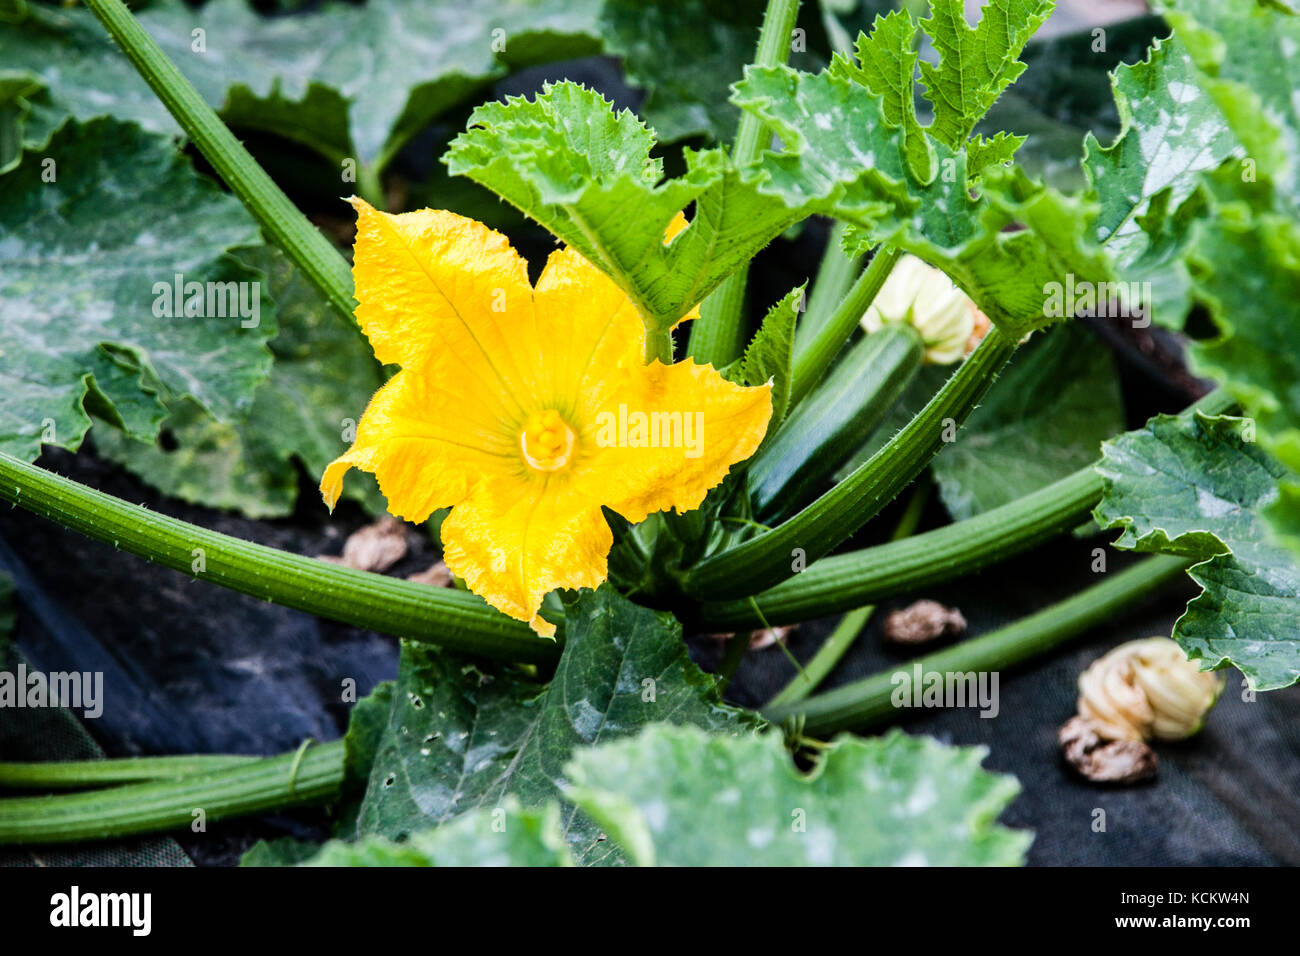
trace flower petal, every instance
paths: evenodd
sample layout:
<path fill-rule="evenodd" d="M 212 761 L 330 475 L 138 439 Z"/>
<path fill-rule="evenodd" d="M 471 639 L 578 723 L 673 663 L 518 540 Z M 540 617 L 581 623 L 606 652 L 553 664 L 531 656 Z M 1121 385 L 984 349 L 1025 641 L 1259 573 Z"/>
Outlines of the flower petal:
<path fill-rule="evenodd" d="M 488 479 L 476 485 L 468 500 L 456 506 L 441 527 L 445 565 L 465 580 L 471 590 L 496 608 L 517 619 L 527 621 L 539 635 L 552 636 L 556 628 L 537 614 L 545 594 L 558 588 L 598 587 L 605 579 L 612 534 L 598 504 L 574 495 L 564 481 L 525 483 L 507 479 Z"/>
<path fill-rule="evenodd" d="M 544 352 L 539 361 L 548 377 L 549 404 L 576 422 L 594 416 L 596 407 L 603 405 L 618 377 L 612 370 L 644 363 L 645 330 L 635 305 L 613 281 L 577 252 L 567 247 L 552 253 L 537 283 L 533 296 Z"/>
<path fill-rule="evenodd" d="M 770 384 L 750 389 L 726 381 L 714 368 L 688 360 L 668 366 L 658 362 L 632 368 L 579 439 L 588 454 L 574 478 L 575 487 L 635 523 L 654 512 L 675 507 L 680 513 L 699 507 L 709 489 L 720 483 L 732 465 L 751 456 L 762 442 L 772 411 Z M 644 416 L 645 428 L 638 434 L 638 416 Z"/>
<path fill-rule="evenodd" d="M 344 474 L 353 466 L 375 474 L 393 515 L 415 522 L 424 521 L 434 509 L 454 505 L 465 499 L 475 481 L 487 474 L 502 473 L 519 467 L 519 457 L 508 432 L 482 405 L 463 403 L 440 388 L 432 377 L 417 370 L 401 370 L 374 395 L 361 419 L 353 446 L 327 467 L 319 487 L 328 506 L 332 508 L 341 493 Z"/>
<path fill-rule="evenodd" d="M 395 215 L 379 212 L 362 199 L 351 199 L 358 215 L 353 269 L 358 320 L 380 363 L 402 365 L 428 364 L 459 379 L 470 379 L 519 398 L 530 394 L 538 344 L 527 265 L 502 235 L 473 220 L 445 211 L 428 209 Z"/>

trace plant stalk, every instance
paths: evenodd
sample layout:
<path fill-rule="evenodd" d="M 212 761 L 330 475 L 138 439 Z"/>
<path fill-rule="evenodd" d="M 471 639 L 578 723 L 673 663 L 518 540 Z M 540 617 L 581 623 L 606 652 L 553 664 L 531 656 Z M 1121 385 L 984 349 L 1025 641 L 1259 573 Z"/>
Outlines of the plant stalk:
<path fill-rule="evenodd" d="M 234 755 L 189 755 L 185 756 L 145 757 L 94 760 L 0 763 L 0 789 L 61 790 L 135 783 L 158 780 L 174 780 L 248 764 L 262 758 Z"/>
<path fill-rule="evenodd" d="M 290 807 L 324 802 L 340 795 L 345 777 L 345 742 L 339 740 L 274 757 L 261 758 L 185 778 L 132 784 L 81 793 L 0 799 L 0 844 L 62 843 L 121 837 L 191 826 L 201 819 L 206 823 Z"/>
<path fill-rule="evenodd" d="M 743 344 L 743 330 L 741 320 L 748 270 L 747 264 L 728 277 L 702 303 L 700 317 L 692 323 L 688 352 L 696 362 L 722 368 L 740 355 Z M 759 68 L 785 64 L 790 56 L 791 39 L 797 18 L 800 0 L 768 0 L 754 62 Z M 763 140 L 764 124 L 755 114 L 742 110 L 732 151 L 731 160 L 737 168 L 743 168 L 758 158 L 764 146 Z"/>
<path fill-rule="evenodd" d="M 804 349 L 796 354 L 792 377 L 790 406 L 794 407 L 817 385 L 856 328 L 902 254 L 899 250 L 890 247 L 878 249 L 867 268 L 861 274 L 826 321 L 806 343 Z"/>
<path fill-rule="evenodd" d="M 842 220 L 835 220 L 832 227 L 807 304 L 807 309 L 796 328 L 795 343 L 796 358 L 804 352 L 815 335 L 825 324 L 860 274 L 863 266 L 863 256 L 847 256 L 842 249 L 841 240 L 849 225 Z"/>
<path fill-rule="evenodd" d="M 303 272 L 339 314 L 353 322 L 352 279 L 347 261 L 325 236 L 320 233 L 277 186 L 120 0 L 86 0 L 87 6 L 97 16 L 143 78 L 209 162 L 264 229 Z"/>
<path fill-rule="evenodd" d="M 833 670 L 856 640 L 874 612 L 875 605 L 867 605 L 848 612 L 812 658 L 769 703 L 769 708 L 792 704 L 807 697 Z M 929 482 L 919 485 L 910 498 L 891 538 L 894 542 L 905 539 L 913 534 L 929 499 Z"/>
<path fill-rule="evenodd" d="M 893 702 L 901 687 L 913 679 L 918 667 L 921 675 L 1001 671 L 1055 649 L 1092 628 L 1111 620 L 1114 615 L 1148 596 L 1180 575 L 1194 562 L 1180 557 L 1160 555 L 1144 559 L 1121 572 L 1107 574 L 1100 583 L 1008 626 L 917 659 L 891 671 L 883 672 L 803 701 L 768 708 L 763 715 L 777 724 L 791 717 L 803 717 L 803 732 L 814 737 L 825 737 L 844 730 L 857 730 L 897 718 L 901 709 Z"/>
<path fill-rule="evenodd" d="M 5 454 L 0 454 L 0 498 L 70 529 L 171 568 L 256 597 L 363 628 L 374 629 L 494 659 L 546 664 L 559 658 L 560 644 L 539 637 L 525 624 L 500 613 L 469 592 L 434 587 L 340 566 L 217 533 L 128 503 Z"/>

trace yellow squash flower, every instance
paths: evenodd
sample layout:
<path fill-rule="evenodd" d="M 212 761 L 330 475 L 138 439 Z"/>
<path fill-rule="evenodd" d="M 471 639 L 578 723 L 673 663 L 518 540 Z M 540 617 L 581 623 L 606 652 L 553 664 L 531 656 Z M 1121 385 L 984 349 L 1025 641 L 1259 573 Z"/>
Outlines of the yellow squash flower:
<path fill-rule="evenodd" d="M 601 511 L 602 504 L 635 523 L 662 509 L 695 509 L 735 463 L 750 457 L 763 437 L 771 414 L 770 387 L 744 388 L 725 381 L 710 365 L 644 363 L 645 330 L 636 308 L 613 282 L 570 248 L 553 252 L 535 286 L 530 285 L 525 262 L 499 233 L 452 212 L 426 210 L 390 216 L 354 198 L 358 219 L 353 270 L 358 320 L 380 362 L 402 367 L 374 396 L 358 425 L 355 443 L 325 470 L 320 491 L 331 509 L 339 497 L 345 472 L 354 467 L 374 473 L 394 515 L 418 523 L 443 506 L 453 508 L 442 527 L 445 564 L 490 604 L 549 636 L 555 628 L 537 614 L 543 599 L 551 590 L 596 587 L 606 578 L 612 533 Z"/>

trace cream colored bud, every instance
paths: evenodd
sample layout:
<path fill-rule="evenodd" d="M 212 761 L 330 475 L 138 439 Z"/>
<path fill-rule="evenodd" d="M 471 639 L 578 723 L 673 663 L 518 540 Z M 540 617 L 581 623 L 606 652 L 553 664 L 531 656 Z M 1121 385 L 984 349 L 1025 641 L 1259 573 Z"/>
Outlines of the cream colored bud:
<path fill-rule="evenodd" d="M 928 265 L 915 256 L 905 255 L 897 263 L 860 323 L 867 332 L 873 332 L 890 322 L 911 324 L 920 334 L 925 350 L 925 361 L 934 364 L 950 364 L 959 360 L 970 351 L 972 339 L 982 315 L 972 301 L 940 270 Z"/>
<path fill-rule="evenodd" d="M 1079 677 L 1078 713 L 1091 722 L 1101 737 L 1113 740 L 1180 739 L 1196 733 L 1203 724 L 1205 716 L 1218 697 L 1223 685 L 1221 678 L 1213 672 L 1200 671 L 1176 642 L 1164 637 L 1152 637 L 1122 644 L 1094 662 Z"/>

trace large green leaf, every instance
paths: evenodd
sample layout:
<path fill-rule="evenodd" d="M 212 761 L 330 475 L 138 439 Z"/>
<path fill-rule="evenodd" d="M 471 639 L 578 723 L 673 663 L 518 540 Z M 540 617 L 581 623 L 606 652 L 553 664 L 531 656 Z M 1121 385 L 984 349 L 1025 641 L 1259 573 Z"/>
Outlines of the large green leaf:
<path fill-rule="evenodd" d="M 138 13 L 140 22 L 209 102 L 237 127 L 262 129 L 302 142 L 336 163 L 345 157 L 382 165 L 413 133 L 505 71 L 505 64 L 521 66 L 559 56 L 594 52 L 600 0 L 469 0 L 456 4 L 410 4 L 395 0 L 372 0 L 362 6 L 332 1 L 299 16 L 266 18 L 256 13 L 245 0 L 213 0 L 196 11 L 179 0 L 159 0 Z M 0 58 L 9 69 L 27 69 L 41 77 L 58 109 L 82 119 L 108 114 L 136 120 L 152 130 L 174 131 L 171 117 L 89 11 L 78 8 L 54 9 L 33 3 L 19 22 L 0 24 Z"/>
<path fill-rule="evenodd" d="M 1178 0 L 1177 4 L 1162 3 L 1162 10 L 1203 75 L 1196 83 L 1214 99 L 1259 176 L 1273 181 L 1283 193 L 1293 197 L 1300 191 L 1300 103 L 1294 93 L 1300 86 L 1300 58 L 1295 54 L 1300 40 L 1300 17 L 1273 0 Z"/>
<path fill-rule="evenodd" d="M 1193 363 L 1197 370 L 1219 379 L 1258 422 L 1260 443 L 1294 473 L 1300 472 L 1300 301 L 1295 290 L 1300 287 L 1300 106 L 1294 93 L 1300 81 L 1300 17 L 1280 6 L 1248 0 L 1188 0 L 1166 12 L 1199 70 L 1193 78 L 1199 90 L 1213 99 L 1246 154 L 1204 177 L 1210 202 L 1202 220 L 1186 232 L 1192 237 L 1186 254 L 1197 298 L 1207 305 L 1221 334 L 1192 348 Z M 1300 555 L 1300 480 L 1286 476 L 1278 500 L 1270 506 L 1270 518 L 1293 551 Z"/>
<path fill-rule="evenodd" d="M 467 130 L 454 140 L 444 160 L 453 174 L 466 176 L 498 194 L 588 258 L 623 288 L 655 327 L 667 330 L 725 278 L 800 216 L 775 198 L 762 197 L 742 181 L 721 150 L 687 153 L 687 173 L 664 181 L 662 161 L 651 158 L 654 134 L 628 111 L 616 112 L 600 94 L 570 82 L 548 84 L 532 101 L 520 97 L 482 105 L 472 113 Z M 667 244 L 664 236 L 676 215 L 694 202 L 693 223 Z"/>
<path fill-rule="evenodd" d="M 230 248 L 260 242 L 257 226 L 239 202 L 194 171 L 168 138 L 147 133 L 134 126 L 103 120 L 64 126 L 44 151 L 0 178 L 0 243 L 6 262 L 0 288 L 0 449 L 34 459 L 42 442 L 75 450 L 90 425 L 90 411 L 142 439 L 153 440 L 165 410 L 159 395 L 189 396 L 219 420 L 236 421 L 248 415 L 255 389 L 270 373 L 271 354 L 265 343 L 275 328 L 272 305 L 260 302 L 262 276 L 227 253 Z M 169 291 L 179 275 L 213 293 L 212 317 L 159 315 L 175 302 Z M 237 313 L 218 318 L 215 313 L 232 311 L 231 289 L 249 305 L 261 304 L 257 327 Z"/>
<path fill-rule="evenodd" d="M 1022 863 L 1032 835 L 996 825 L 995 819 L 1020 790 L 1014 778 L 982 770 L 985 747 L 949 748 L 929 738 L 908 736 L 899 731 L 864 740 L 842 735 L 820 754 L 817 766 L 808 776 L 798 771 L 778 735 L 712 737 L 695 728 L 657 725 L 632 738 L 576 753 L 568 767 L 569 797 L 597 819 L 637 864 L 720 866 L 1014 865 Z"/>
<path fill-rule="evenodd" d="M 560 798 L 564 765 L 577 748 L 633 734 L 649 722 L 689 723 L 716 732 L 737 733 L 755 726 L 754 718 L 722 704 L 712 681 L 689 660 L 679 625 L 668 615 L 637 607 L 608 588 L 584 593 L 566 610 L 565 649 L 549 688 L 511 671 L 489 673 L 426 645 L 405 644 L 388 727 L 381 739 L 358 820 L 359 833 L 397 838 L 447 822 L 475 808 L 493 808 L 512 795 L 529 808 Z M 618 861 L 619 856 L 592 822 L 570 805 L 563 806 L 561 828 L 577 859 L 584 864 Z"/>
<path fill-rule="evenodd" d="M 1257 689 L 1265 690 L 1288 686 L 1300 679 L 1300 562 L 1271 537 L 1259 511 L 1278 498 L 1278 482 L 1286 470 L 1251 441 L 1250 423 L 1237 418 L 1198 416 L 1191 420 L 1157 415 L 1145 427 L 1106 444 L 1097 469 L 1104 479 L 1104 496 L 1095 514 L 1102 527 L 1123 529 L 1116 547 L 1177 554 L 1200 560 L 1188 573 L 1204 588 L 1175 625 L 1173 636 L 1193 659 L 1201 659 L 1207 669 L 1236 665 Z"/>
<path fill-rule="evenodd" d="M 1086 328 L 1073 324 L 1054 329 L 1022 350 L 956 436 L 931 464 L 944 503 L 953 518 L 961 520 L 1019 498 L 1096 461 L 1101 442 L 1122 430 L 1125 417 L 1112 355 Z"/>
<path fill-rule="evenodd" d="M 1097 231 L 1115 260 L 1116 270 L 1128 280 L 1152 282 L 1152 315 L 1164 324 L 1179 328 L 1191 305 L 1190 282 L 1181 258 L 1191 232 L 1179 210 L 1190 201 L 1189 210 L 1199 213 L 1193 194 L 1200 184 L 1200 173 L 1213 169 L 1242 149 L 1215 100 L 1197 83 L 1204 79 L 1181 40 L 1176 36 L 1163 41 L 1155 40 L 1144 62 L 1119 67 L 1112 76 L 1115 99 L 1123 126 L 1115 141 L 1104 149 L 1090 133 L 1085 141 L 1084 167 L 1101 203 Z M 1176 228 L 1166 231 L 1163 227 L 1170 216 Z"/>
<path fill-rule="evenodd" d="M 146 445 L 114 433 L 96 434 L 98 452 L 120 463 L 168 495 L 212 507 L 234 508 L 255 517 L 285 516 L 293 510 L 299 486 L 296 458 L 312 476 L 320 476 L 330 461 L 346 450 L 348 439 L 369 399 L 382 383 L 381 371 L 355 325 L 339 317 L 305 278 L 279 251 L 263 246 L 238 252 L 238 259 L 266 274 L 266 287 L 276 307 L 278 334 L 270 344 L 276 360 L 269 380 L 257 390 L 247 420 L 234 425 L 218 421 L 189 399 L 169 404 L 172 412 L 164 424 L 169 442 Z M 373 482 L 356 484 L 349 493 L 379 512 L 384 503 Z"/>
<path fill-rule="evenodd" d="M 539 809 L 522 809 L 516 800 L 508 799 L 498 808 L 475 810 L 436 828 L 413 832 L 401 843 L 379 836 L 369 836 L 352 843 L 335 840 L 325 844 L 318 853 L 300 864 L 310 866 L 431 866 L 454 867 L 485 866 L 523 866 L 528 867 L 573 866 L 573 858 L 561 832 L 559 807 L 552 802 Z"/>

